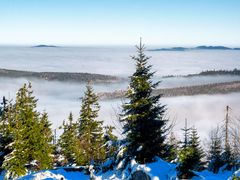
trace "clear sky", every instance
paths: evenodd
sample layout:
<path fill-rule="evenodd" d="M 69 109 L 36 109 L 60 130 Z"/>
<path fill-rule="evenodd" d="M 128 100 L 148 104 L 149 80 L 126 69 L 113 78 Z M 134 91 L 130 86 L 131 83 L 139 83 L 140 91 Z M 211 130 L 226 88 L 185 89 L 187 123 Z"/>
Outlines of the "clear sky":
<path fill-rule="evenodd" d="M 217 45 L 240 46 L 240 0 L 0 0 L 0 44 L 34 44 L 79 45 L 113 45 L 136 44 L 140 36 L 143 37 L 145 44 L 152 45 L 170 46 L 181 45 L 189 46 L 198 45 Z"/>

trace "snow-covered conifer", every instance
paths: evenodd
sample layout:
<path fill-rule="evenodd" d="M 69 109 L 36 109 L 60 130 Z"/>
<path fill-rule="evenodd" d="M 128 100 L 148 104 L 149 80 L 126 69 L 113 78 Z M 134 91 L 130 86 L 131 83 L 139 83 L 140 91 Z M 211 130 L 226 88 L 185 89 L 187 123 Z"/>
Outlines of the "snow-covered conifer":
<path fill-rule="evenodd" d="M 147 65 L 148 58 L 144 53 L 145 47 L 140 40 L 140 45 L 136 46 L 137 50 L 137 56 L 132 57 L 136 64 L 136 70 L 130 78 L 130 85 L 128 90 L 126 94 L 126 98 L 128 98 L 129 102 L 123 105 L 122 123 L 124 121 L 124 132 L 126 136 L 128 143 L 127 149 L 129 158 L 136 158 L 137 161 L 141 163 L 150 162 L 154 161 L 154 157 L 158 156 L 165 159 L 167 153 L 166 152 L 167 149 L 165 141 L 167 128 L 166 127 L 167 120 L 163 117 L 166 109 L 164 105 L 161 105 L 159 101 L 161 96 L 162 95 L 154 95 L 153 90 L 158 86 L 159 82 L 153 83 L 152 78 L 155 72 L 151 72 L 151 65 Z"/>

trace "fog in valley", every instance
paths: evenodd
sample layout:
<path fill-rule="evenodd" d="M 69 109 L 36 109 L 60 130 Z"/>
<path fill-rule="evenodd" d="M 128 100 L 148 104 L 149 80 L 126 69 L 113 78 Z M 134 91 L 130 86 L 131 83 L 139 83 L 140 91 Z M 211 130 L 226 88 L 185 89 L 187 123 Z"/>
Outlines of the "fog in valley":
<path fill-rule="evenodd" d="M 240 93 L 231 93 L 233 94 L 221 95 L 208 95 L 186 96 L 176 97 L 162 98 L 161 103 L 167 106 L 167 110 L 166 117 L 175 122 L 174 130 L 177 136 L 181 138 L 181 133 L 180 129 L 184 126 L 184 122 L 185 118 L 188 119 L 189 125 L 197 127 L 201 138 L 206 138 L 209 131 L 224 120 L 226 111 L 225 112 L 226 105 L 231 106 L 232 116 L 236 117 L 240 116 L 239 109 L 240 105 L 239 96 L 240 98 Z M 54 82 L 35 80 L 31 80 L 35 96 L 38 100 L 38 108 L 41 112 L 45 110 L 49 113 L 49 118 L 53 124 L 51 128 L 56 129 L 61 125 L 63 120 L 66 120 L 70 112 L 72 112 L 76 121 L 78 118 L 81 105 L 81 98 L 85 90 L 85 84 L 66 83 L 58 82 Z M 123 102 L 127 102 L 127 99 L 118 99 L 116 100 L 110 100 L 100 101 L 101 109 L 99 115 L 99 120 L 104 120 L 104 125 L 113 125 L 117 128 L 115 133 L 121 138 L 121 125 L 118 121 L 118 113 L 121 113 L 121 106 Z M 0 79 L 1 86 L 0 93 L 1 98 L 4 94 L 9 99 L 13 99 L 14 101 L 16 91 L 24 84 L 29 81 L 25 79 Z M 95 92 L 102 92 L 107 89 L 110 91 L 121 85 L 109 85 L 99 84 L 94 86 Z"/>
<path fill-rule="evenodd" d="M 135 54 L 135 49 L 132 47 L 80 47 L 39 48 L 21 47 L 0 47 L 0 68 L 35 71 L 84 72 L 114 75 L 126 78 L 134 72 L 134 62 L 129 56 Z M 159 88 L 177 87 L 222 82 L 235 81 L 240 80 L 240 76 L 219 76 L 183 77 L 161 78 L 161 76 L 172 75 L 182 75 L 198 73 L 203 70 L 222 69 L 229 70 L 240 67 L 240 51 L 202 51 L 180 52 L 154 52 L 146 51 L 146 54 L 152 57 L 148 63 L 153 65 L 152 70 L 157 72 L 154 80 L 161 80 Z M 175 127 L 176 135 L 180 137 L 181 133 L 180 129 L 183 128 L 185 118 L 188 119 L 189 125 L 197 128 L 202 139 L 206 138 L 211 128 L 214 128 L 224 120 L 226 111 L 225 110 L 228 104 L 231 108 L 230 115 L 235 118 L 239 118 L 240 114 L 240 93 L 230 93 L 232 94 L 202 95 L 162 98 L 161 103 L 167 106 L 166 117 L 175 122 Z M 59 127 L 64 119 L 67 119 L 69 113 L 72 112 L 76 121 L 79 116 L 81 104 L 81 98 L 85 90 L 85 83 L 77 83 L 48 81 L 32 79 L 31 82 L 33 86 L 34 94 L 38 100 L 38 109 L 41 111 L 46 110 L 52 123 L 52 128 L 55 129 Z M 117 114 L 121 112 L 122 101 L 128 101 L 117 99 L 100 101 L 101 109 L 99 116 L 99 120 L 104 120 L 104 123 L 117 126 L 116 133 L 121 137 L 120 133 L 121 127 L 117 120 Z M 22 78 L 12 79 L 0 77 L 0 97 L 5 96 L 9 99 L 14 99 L 16 92 L 23 84 L 30 80 Z M 128 87 L 128 81 L 117 83 L 93 84 L 95 92 L 110 92 L 121 89 L 124 90 Z"/>

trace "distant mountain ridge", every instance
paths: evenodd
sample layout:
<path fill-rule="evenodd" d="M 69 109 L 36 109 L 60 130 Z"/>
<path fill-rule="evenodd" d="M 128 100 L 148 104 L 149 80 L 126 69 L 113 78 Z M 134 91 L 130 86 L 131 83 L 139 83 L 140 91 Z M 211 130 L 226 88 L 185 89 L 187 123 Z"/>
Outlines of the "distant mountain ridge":
<path fill-rule="evenodd" d="M 209 46 L 202 45 L 202 46 L 193 47 L 193 48 L 180 47 L 164 48 L 150 49 L 147 51 L 180 51 L 195 50 L 240 50 L 240 48 L 232 48 L 224 46 Z"/>

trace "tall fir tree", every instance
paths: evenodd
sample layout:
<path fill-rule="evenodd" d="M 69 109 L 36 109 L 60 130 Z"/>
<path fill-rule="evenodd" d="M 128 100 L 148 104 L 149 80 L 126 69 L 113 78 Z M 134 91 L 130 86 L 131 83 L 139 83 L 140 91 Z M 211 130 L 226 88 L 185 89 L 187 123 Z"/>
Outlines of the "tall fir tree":
<path fill-rule="evenodd" d="M 167 148 L 165 143 L 167 127 L 166 126 L 167 121 L 164 117 L 165 110 L 166 110 L 165 106 L 160 104 L 159 102 L 161 95 L 153 95 L 153 90 L 158 86 L 160 82 L 153 83 L 152 80 L 154 73 L 150 71 L 152 66 L 147 64 L 148 58 L 144 53 L 145 48 L 140 39 L 140 45 L 136 46 L 137 50 L 137 56 L 132 57 L 136 64 L 136 69 L 132 76 L 131 76 L 129 88 L 125 97 L 129 99 L 129 103 L 125 103 L 123 106 L 123 112 L 121 121 L 124 122 L 124 133 L 126 134 L 126 138 L 128 142 L 127 150 L 129 158 L 136 158 L 137 161 L 141 163 L 151 162 L 154 161 L 154 157 L 157 156 L 164 158 L 166 157 L 166 150 Z"/>
<path fill-rule="evenodd" d="M 63 132 L 59 139 L 58 143 L 60 147 L 61 151 L 61 153 L 65 158 L 65 162 L 62 162 L 66 165 L 71 165 L 75 163 L 76 163 L 76 154 L 75 149 L 76 151 L 77 137 L 77 124 L 73 122 L 73 117 L 72 113 L 70 113 L 67 122 L 63 122 L 63 124 L 61 127 L 62 130 L 63 128 Z"/>
<path fill-rule="evenodd" d="M 40 117 L 40 113 L 36 109 L 37 105 L 37 101 L 33 95 L 32 87 L 30 83 L 28 85 L 24 84 L 24 86 L 17 91 L 16 101 L 12 112 L 11 119 L 12 119 L 9 125 L 12 133 L 13 141 L 11 146 L 12 152 L 6 156 L 3 165 L 4 168 L 7 172 L 6 176 L 13 178 L 14 177 L 18 177 L 24 175 L 29 171 L 36 171 L 42 169 L 46 169 L 50 167 L 50 164 L 47 163 L 51 161 L 51 154 L 49 146 L 51 146 L 49 141 L 47 140 L 49 135 L 43 133 L 44 130 L 48 129 L 50 131 L 49 127 L 44 129 L 43 124 L 48 122 L 45 115 L 43 119 L 44 123 L 41 123 Z"/>
<path fill-rule="evenodd" d="M 93 163 L 97 164 L 102 162 L 106 157 L 106 149 L 103 130 L 103 121 L 101 121 L 97 120 L 98 114 L 100 108 L 97 95 L 93 92 L 93 88 L 92 88 L 89 83 L 86 88 L 88 88 L 87 89 L 84 96 L 82 100 L 82 104 L 80 113 L 79 124 L 78 129 L 79 143 L 80 148 L 78 148 L 80 152 L 78 154 L 78 159 L 77 163 L 83 165 L 88 165 Z"/>
<path fill-rule="evenodd" d="M 205 156 L 204 150 L 202 148 L 200 144 L 200 140 L 198 135 L 197 130 L 194 126 L 191 131 L 190 138 L 189 147 L 193 149 L 194 160 L 193 158 L 192 162 L 193 166 L 192 165 L 193 169 L 193 170 L 198 171 L 200 171 L 204 169 L 204 166 L 206 163 L 203 159 Z"/>

